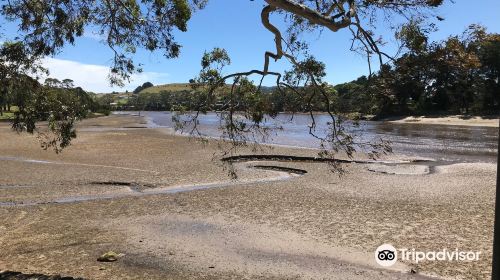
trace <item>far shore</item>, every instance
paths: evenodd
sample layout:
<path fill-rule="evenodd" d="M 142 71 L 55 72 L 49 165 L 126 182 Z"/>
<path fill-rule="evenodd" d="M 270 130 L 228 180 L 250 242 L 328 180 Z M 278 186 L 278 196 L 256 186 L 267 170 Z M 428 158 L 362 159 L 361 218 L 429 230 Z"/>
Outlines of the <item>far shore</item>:
<path fill-rule="evenodd" d="M 412 123 L 427 124 L 446 125 L 469 126 L 476 126 L 495 127 L 499 127 L 499 116 L 493 116 L 489 117 L 477 116 L 451 115 L 447 116 L 413 116 L 391 117 L 380 119 L 380 121 L 385 121 L 393 123 Z"/>

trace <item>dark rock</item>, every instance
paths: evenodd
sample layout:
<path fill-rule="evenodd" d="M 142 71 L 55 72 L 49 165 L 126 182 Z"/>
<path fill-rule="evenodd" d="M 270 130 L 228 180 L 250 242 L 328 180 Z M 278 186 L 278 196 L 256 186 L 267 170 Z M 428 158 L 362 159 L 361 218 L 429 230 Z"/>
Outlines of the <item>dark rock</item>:
<path fill-rule="evenodd" d="M 84 278 L 63 277 L 63 276 L 58 275 L 54 275 L 32 274 L 24 274 L 20 272 L 6 271 L 2 271 L 4 272 L 0 272 L 0 280 L 35 280 L 33 279 L 40 280 L 84 280 Z"/>

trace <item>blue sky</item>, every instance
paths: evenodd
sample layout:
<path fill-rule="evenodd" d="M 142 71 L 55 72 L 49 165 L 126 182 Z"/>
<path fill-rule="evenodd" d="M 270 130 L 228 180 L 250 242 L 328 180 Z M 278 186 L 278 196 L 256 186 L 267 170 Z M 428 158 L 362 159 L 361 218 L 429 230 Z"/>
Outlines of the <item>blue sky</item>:
<path fill-rule="evenodd" d="M 69 78 L 74 80 L 76 85 L 95 92 L 103 92 L 132 90 L 138 85 L 148 80 L 156 84 L 185 82 L 196 75 L 200 68 L 200 59 L 204 51 L 217 47 L 226 48 L 233 62 L 227 71 L 244 71 L 252 69 L 261 69 L 263 64 L 263 55 L 266 50 L 273 50 L 273 36 L 260 25 L 260 11 L 264 4 L 264 0 L 210 0 L 208 6 L 203 10 L 196 12 L 189 23 L 187 33 L 177 33 L 176 38 L 183 47 L 180 58 L 169 60 L 165 59 L 160 52 L 149 52 L 140 50 L 135 56 L 135 61 L 143 64 L 144 73 L 133 76 L 131 83 L 122 88 L 111 88 L 106 78 L 112 56 L 111 51 L 90 31 L 83 37 L 77 40 L 74 46 L 68 45 L 57 56 L 45 58 L 44 63 L 51 72 L 51 76 L 60 79 Z M 350 35 L 347 31 L 332 32 L 326 31 L 321 34 L 309 34 L 307 39 L 311 41 L 311 53 L 327 64 L 327 82 L 334 84 L 352 80 L 368 72 L 366 59 L 349 51 Z M 444 22 L 435 20 L 439 30 L 431 35 L 431 40 L 442 40 L 450 35 L 459 34 L 470 24 L 478 23 L 487 27 L 488 31 L 500 33 L 500 0 L 479 0 L 473 3 L 467 0 L 456 0 L 452 2 L 447 0 L 446 4 L 438 9 L 435 13 L 445 18 Z M 394 34 L 384 24 L 375 30 L 389 42 L 384 49 L 389 53 L 394 52 L 395 45 L 391 38 Z M 0 21 L 0 32 L 10 37 L 15 36 L 17 29 L 15 25 Z M 271 64 L 271 70 L 281 71 L 287 68 L 286 63 Z"/>

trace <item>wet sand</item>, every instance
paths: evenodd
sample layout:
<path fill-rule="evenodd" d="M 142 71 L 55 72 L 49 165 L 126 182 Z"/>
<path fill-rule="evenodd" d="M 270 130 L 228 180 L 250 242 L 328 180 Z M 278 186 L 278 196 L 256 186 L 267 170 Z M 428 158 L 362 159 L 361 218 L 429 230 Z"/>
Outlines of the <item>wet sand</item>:
<path fill-rule="evenodd" d="M 385 120 L 394 123 L 410 123 L 433 124 L 448 125 L 471 126 L 499 127 L 499 121 L 498 117 L 487 118 L 476 116 L 466 117 L 456 115 L 458 116 L 429 117 L 425 116 L 413 116 L 396 119 L 389 118 Z"/>
<path fill-rule="evenodd" d="M 27 273 L 60 274 L 91 279 L 423 279 L 429 275 L 454 279 L 487 279 L 490 270 L 494 195 L 495 164 L 458 164 L 425 168 L 425 164 L 348 164 L 348 174 L 342 177 L 330 172 L 326 164 L 309 162 L 248 161 L 234 164 L 240 178 L 232 181 L 218 162 L 212 160 L 218 144 L 213 140 L 204 145 L 184 137 L 173 136 L 160 129 L 147 129 L 142 118 L 130 116 L 112 116 L 83 121 L 77 141 L 60 155 L 40 149 L 35 138 L 10 132 L 7 124 L 0 124 L 0 205 L 0 264 L 0 270 L 12 270 Z M 374 249 L 384 243 L 421 250 L 459 249 L 482 251 L 480 262 L 449 262 L 399 263 L 389 270 L 378 266 L 374 260 Z M 312 150 L 276 147 L 259 153 L 305 156 L 315 156 Z M 100 263 L 95 260 L 108 250 L 126 254 L 116 262 Z M 300 176 L 276 169 L 256 169 L 254 165 L 279 166 L 303 170 L 308 172 Z M 407 160 L 404 156 L 395 155 L 388 159 Z"/>

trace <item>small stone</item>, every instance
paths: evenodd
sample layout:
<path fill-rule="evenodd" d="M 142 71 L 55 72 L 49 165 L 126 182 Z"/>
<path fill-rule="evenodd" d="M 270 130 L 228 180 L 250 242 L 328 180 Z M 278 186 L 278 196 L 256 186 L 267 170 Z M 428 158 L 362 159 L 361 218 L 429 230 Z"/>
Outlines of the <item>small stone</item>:
<path fill-rule="evenodd" d="M 97 258 L 97 261 L 102 262 L 112 262 L 116 261 L 121 257 L 125 255 L 121 254 L 118 254 L 112 251 L 110 251 Z"/>

